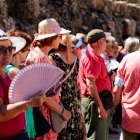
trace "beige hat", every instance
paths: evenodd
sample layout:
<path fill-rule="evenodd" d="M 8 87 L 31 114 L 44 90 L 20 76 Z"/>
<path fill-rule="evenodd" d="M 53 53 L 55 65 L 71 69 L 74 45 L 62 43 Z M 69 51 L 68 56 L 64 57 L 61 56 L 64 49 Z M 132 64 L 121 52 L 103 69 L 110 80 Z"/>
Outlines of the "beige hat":
<path fill-rule="evenodd" d="M 51 37 L 57 35 L 62 34 L 66 34 L 71 32 L 70 30 L 66 30 L 66 29 L 60 27 L 60 26 L 56 20 L 52 18 L 48 19 L 46 19 L 42 21 L 38 24 L 38 32 L 40 33 L 36 34 L 35 35 L 35 40 L 42 40 L 42 39 Z"/>

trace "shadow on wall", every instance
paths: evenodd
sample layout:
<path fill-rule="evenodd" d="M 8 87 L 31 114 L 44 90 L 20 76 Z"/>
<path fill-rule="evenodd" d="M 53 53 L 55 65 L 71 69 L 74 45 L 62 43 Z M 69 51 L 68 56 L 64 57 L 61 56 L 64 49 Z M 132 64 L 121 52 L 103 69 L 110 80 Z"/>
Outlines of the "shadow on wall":
<path fill-rule="evenodd" d="M 39 0 L 6 0 L 8 8 L 8 15 L 12 17 L 17 20 L 18 18 L 20 21 L 24 21 L 24 22 L 26 21 L 30 23 L 31 23 L 38 18 L 38 17 L 40 13 L 40 11 Z"/>

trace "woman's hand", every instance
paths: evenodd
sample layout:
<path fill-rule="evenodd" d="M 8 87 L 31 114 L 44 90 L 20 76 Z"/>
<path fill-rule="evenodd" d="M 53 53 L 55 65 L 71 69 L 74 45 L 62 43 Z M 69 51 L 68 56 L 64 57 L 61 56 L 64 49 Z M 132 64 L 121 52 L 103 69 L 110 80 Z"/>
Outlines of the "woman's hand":
<path fill-rule="evenodd" d="M 38 95 L 28 100 L 26 103 L 28 107 L 28 108 L 33 107 L 38 107 L 42 106 L 42 105 L 47 99 L 46 94 L 43 93 L 42 95 L 42 91 L 40 94 L 41 95 Z"/>
<path fill-rule="evenodd" d="M 65 109 L 64 108 L 64 112 L 62 116 L 63 120 L 67 121 L 70 120 L 71 116 L 71 112 Z"/>

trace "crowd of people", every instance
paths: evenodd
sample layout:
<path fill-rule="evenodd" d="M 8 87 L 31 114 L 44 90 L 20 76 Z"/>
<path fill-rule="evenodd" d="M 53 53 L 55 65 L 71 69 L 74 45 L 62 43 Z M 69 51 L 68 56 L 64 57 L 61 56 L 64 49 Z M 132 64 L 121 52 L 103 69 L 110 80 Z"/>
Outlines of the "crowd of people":
<path fill-rule="evenodd" d="M 85 34 L 83 33 L 71 34 L 71 31 L 60 27 L 59 23 L 53 18 L 42 20 L 38 25 L 38 32 L 34 34 L 34 39 L 28 33 L 15 29 L 5 32 L 0 29 L 0 139 L 3 140 L 80 140 L 108 140 L 109 136 L 109 129 L 112 129 L 112 120 L 117 106 L 120 105 L 122 109 L 121 123 L 118 127 L 122 128 L 120 140 L 140 140 L 140 83 L 139 79 L 140 65 L 139 66 L 140 56 L 139 51 L 140 43 L 138 37 L 128 37 L 124 42 L 124 46 L 120 46 L 115 37 L 108 33 L 100 29 L 94 29 Z M 65 73 L 60 81 L 60 90 L 56 90 L 54 96 L 47 96 L 41 93 L 25 101 L 11 104 L 9 102 L 9 88 L 12 80 L 20 70 L 29 65 L 37 64 L 40 63 L 44 63 L 57 66 L 65 72 Z M 30 137 L 27 128 L 28 123 L 27 114 L 28 109 L 38 107 L 44 117 L 52 127 L 50 109 L 56 113 L 65 121 L 67 121 L 66 127 L 59 133 L 55 132 L 51 126 L 50 130 L 40 136 Z"/>

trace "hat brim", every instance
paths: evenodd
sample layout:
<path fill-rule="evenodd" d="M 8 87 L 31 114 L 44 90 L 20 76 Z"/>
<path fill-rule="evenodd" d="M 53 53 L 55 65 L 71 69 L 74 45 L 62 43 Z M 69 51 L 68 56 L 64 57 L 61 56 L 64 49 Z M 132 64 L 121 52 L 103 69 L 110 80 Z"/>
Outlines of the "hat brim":
<path fill-rule="evenodd" d="M 14 53 L 15 54 L 21 50 L 22 49 L 23 49 L 26 44 L 26 40 L 24 38 L 20 37 L 10 36 L 9 39 L 11 41 L 13 46 L 17 48 L 16 49 Z"/>
<path fill-rule="evenodd" d="M 68 45 L 63 42 L 61 42 L 59 43 L 65 46 L 66 46 Z M 75 46 L 71 41 L 71 47 L 74 48 Z"/>
<path fill-rule="evenodd" d="M 83 42 L 80 38 L 79 40 L 76 44 L 75 46 L 74 44 L 74 47 L 75 49 L 80 47 L 83 43 Z"/>
<path fill-rule="evenodd" d="M 114 70 L 118 68 L 120 64 L 118 61 L 114 60 L 109 60 L 108 63 L 111 70 Z"/>
<path fill-rule="evenodd" d="M 4 37 L 0 38 L 0 40 L 8 40 L 10 38 L 8 37 Z"/>
<path fill-rule="evenodd" d="M 106 37 L 111 36 L 111 32 L 104 32 Z"/>
<path fill-rule="evenodd" d="M 61 34 L 66 34 L 72 32 L 69 30 L 67 30 L 63 28 L 61 28 L 58 32 L 47 34 L 40 34 L 34 39 L 36 40 L 40 40 L 54 36 Z"/>

